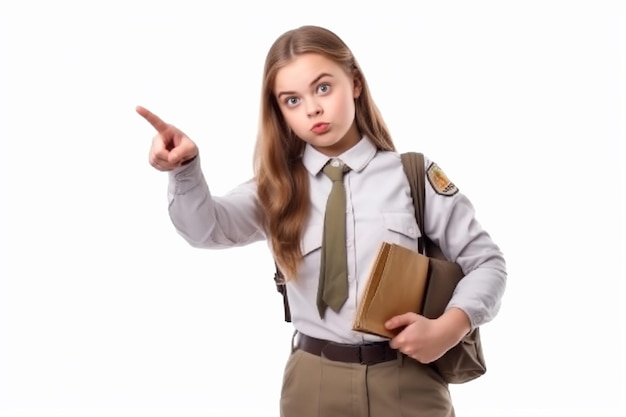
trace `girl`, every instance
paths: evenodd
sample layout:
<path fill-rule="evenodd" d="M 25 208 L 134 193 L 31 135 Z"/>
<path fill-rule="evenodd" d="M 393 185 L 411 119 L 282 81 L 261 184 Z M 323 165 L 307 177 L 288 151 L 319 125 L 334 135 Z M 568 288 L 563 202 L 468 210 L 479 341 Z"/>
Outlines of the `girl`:
<path fill-rule="evenodd" d="M 286 364 L 280 403 L 281 417 L 330 416 L 454 416 L 447 384 L 429 364 L 458 343 L 469 331 L 490 321 L 497 313 L 505 287 L 506 271 L 502 253 L 475 219 L 472 205 L 436 164 L 426 159 L 426 218 L 424 230 L 417 229 L 408 181 L 388 130 L 372 98 L 364 75 L 349 48 L 331 30 L 307 25 L 284 33 L 272 45 L 266 58 L 262 88 L 259 132 L 255 152 L 255 178 L 221 197 L 211 195 L 201 169 L 197 145 L 181 131 L 140 106 L 137 110 L 156 130 L 149 156 L 150 164 L 160 171 L 169 171 L 169 211 L 176 229 L 193 247 L 219 248 L 243 245 L 265 239 L 286 280 L 293 324 L 297 333 L 294 348 Z M 432 320 L 411 312 L 389 319 L 386 328 L 403 330 L 391 340 L 350 330 L 360 297 L 380 243 L 386 241 L 417 250 L 417 241 L 423 233 L 441 247 L 446 256 L 460 264 L 466 273 L 442 317 Z M 330 191 L 340 204 L 340 223 L 324 227 Z M 329 251 L 323 242 L 334 233 L 342 243 Z M 327 177 L 327 165 L 336 167 L 342 174 L 332 180 Z M 326 289 L 329 284 L 339 291 Z"/>

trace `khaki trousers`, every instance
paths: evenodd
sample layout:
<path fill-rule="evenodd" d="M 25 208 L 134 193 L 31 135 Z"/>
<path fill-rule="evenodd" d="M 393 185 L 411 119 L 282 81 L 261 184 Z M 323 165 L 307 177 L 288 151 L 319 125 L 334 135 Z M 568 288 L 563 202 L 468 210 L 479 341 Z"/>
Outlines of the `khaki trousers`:
<path fill-rule="evenodd" d="M 433 368 L 400 354 L 398 359 L 373 365 L 365 365 L 332 361 L 297 349 L 291 353 L 285 368 L 280 403 L 280 417 L 455 417 L 447 384 Z"/>

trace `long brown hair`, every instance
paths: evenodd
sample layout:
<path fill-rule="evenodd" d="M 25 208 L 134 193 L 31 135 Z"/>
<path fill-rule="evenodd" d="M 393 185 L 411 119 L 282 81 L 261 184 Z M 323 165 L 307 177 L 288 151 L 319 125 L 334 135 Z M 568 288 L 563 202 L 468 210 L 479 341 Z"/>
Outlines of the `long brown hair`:
<path fill-rule="evenodd" d="M 301 159 L 306 144 L 290 130 L 283 117 L 273 91 L 277 72 L 295 57 L 307 53 L 319 54 L 343 67 L 361 86 L 361 94 L 355 100 L 355 119 L 360 135 L 366 135 L 381 150 L 395 150 L 391 137 L 381 115 L 374 102 L 360 67 L 349 48 L 336 34 L 325 28 L 314 26 L 303 26 L 280 35 L 271 47 L 265 60 L 261 97 L 259 128 L 254 158 L 254 168 L 259 200 L 265 216 L 264 221 L 276 262 L 287 279 L 295 279 L 302 256 L 300 245 L 303 227 L 308 218 L 310 208 L 309 179 Z"/>

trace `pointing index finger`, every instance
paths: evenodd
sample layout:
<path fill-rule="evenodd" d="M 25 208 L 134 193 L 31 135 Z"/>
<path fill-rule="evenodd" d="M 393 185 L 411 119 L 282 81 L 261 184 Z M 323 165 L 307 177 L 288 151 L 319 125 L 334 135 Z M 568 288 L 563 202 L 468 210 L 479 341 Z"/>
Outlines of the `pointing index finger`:
<path fill-rule="evenodd" d="M 137 106 L 136 109 L 137 113 L 141 115 L 145 119 L 157 130 L 157 132 L 161 133 L 167 129 L 168 124 L 166 123 L 156 115 L 142 106 Z"/>

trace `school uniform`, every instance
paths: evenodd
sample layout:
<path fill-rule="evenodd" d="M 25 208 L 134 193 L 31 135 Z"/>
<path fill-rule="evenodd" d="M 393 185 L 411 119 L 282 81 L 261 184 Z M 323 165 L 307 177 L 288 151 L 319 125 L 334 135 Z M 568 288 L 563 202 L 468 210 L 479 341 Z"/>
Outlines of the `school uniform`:
<path fill-rule="evenodd" d="M 440 246 L 447 258 L 456 261 L 467 274 L 457 287 L 448 307 L 457 307 L 468 315 L 472 329 L 485 324 L 497 314 L 505 287 L 506 269 L 502 253 L 475 218 L 471 203 L 446 177 L 437 165 L 425 157 L 426 180 L 425 219 L 424 231 L 418 229 L 408 182 L 398 153 L 379 150 L 366 136 L 354 146 L 336 158 L 330 158 L 307 144 L 302 161 L 309 175 L 311 200 L 310 216 L 303 230 L 301 245 L 303 258 L 297 279 L 287 283 L 292 322 L 298 333 L 294 350 L 286 365 L 281 398 L 281 415 L 290 416 L 454 416 L 447 385 L 433 369 L 392 350 L 385 339 L 351 330 L 359 299 L 381 242 L 385 241 L 416 250 L 418 239 L 423 233 Z M 169 197 L 171 218 L 179 233 L 194 247 L 220 248 L 244 245 L 267 238 L 262 226 L 255 182 L 243 183 L 224 196 L 212 196 L 201 172 L 199 158 L 189 164 L 170 172 Z M 338 313 L 327 308 L 324 319 L 320 318 L 316 303 L 325 207 L 332 183 L 321 171 L 329 159 L 336 159 L 350 167 L 344 178 L 346 193 L 346 241 L 349 291 L 347 300 Z M 355 355 L 340 346 L 377 343 L 367 352 L 361 350 Z M 331 341 L 342 345 L 327 348 L 319 341 Z"/>

